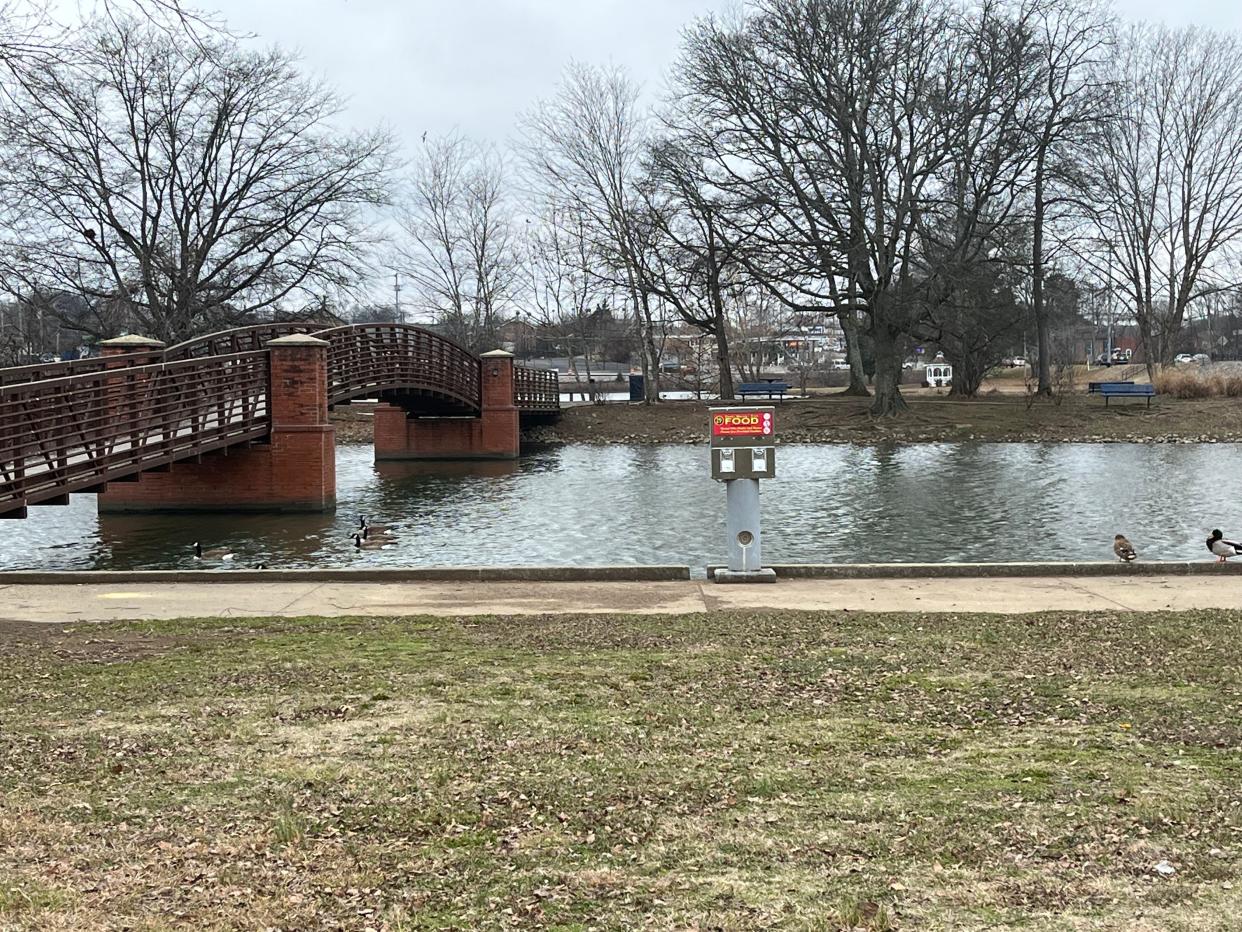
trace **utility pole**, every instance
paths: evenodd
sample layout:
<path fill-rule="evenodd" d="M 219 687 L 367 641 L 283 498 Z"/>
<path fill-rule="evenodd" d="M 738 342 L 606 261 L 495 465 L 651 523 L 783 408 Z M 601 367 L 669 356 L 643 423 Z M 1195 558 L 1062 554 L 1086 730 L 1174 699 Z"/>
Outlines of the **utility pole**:
<path fill-rule="evenodd" d="M 401 288 L 398 272 L 394 272 L 394 301 L 395 315 L 400 323 L 404 324 L 405 322 L 400 302 L 400 296 Z"/>

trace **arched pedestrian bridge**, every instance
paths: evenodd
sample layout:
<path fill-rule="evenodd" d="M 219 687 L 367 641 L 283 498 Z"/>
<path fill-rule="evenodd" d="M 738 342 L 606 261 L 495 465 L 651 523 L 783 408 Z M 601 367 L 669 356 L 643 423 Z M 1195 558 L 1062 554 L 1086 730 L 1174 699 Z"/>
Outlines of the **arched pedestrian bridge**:
<path fill-rule="evenodd" d="M 475 354 L 433 331 L 411 325 L 371 324 L 329 328 L 303 323 L 273 323 L 213 334 L 170 347 L 135 336 L 105 342 L 100 358 L 0 369 L 0 517 L 25 517 L 31 504 L 66 504 L 71 493 L 99 492 L 102 510 L 324 510 L 335 500 L 334 432 L 328 419 L 328 407 L 363 398 L 379 398 L 374 422 L 378 458 L 515 458 L 520 422 L 559 414 L 559 392 L 556 372 L 517 366 L 509 353 Z"/>

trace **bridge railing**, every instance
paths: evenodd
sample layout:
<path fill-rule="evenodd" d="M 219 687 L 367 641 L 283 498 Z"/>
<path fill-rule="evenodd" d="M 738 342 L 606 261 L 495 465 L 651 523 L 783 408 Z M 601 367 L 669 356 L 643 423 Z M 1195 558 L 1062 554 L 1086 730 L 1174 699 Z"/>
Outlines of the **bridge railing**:
<path fill-rule="evenodd" d="M 110 369 L 27 383 L 0 386 L 0 514 L 21 512 L 26 506 L 101 487 L 104 483 L 215 449 L 265 437 L 271 428 L 268 407 L 269 360 L 267 352 L 258 351 Z M 114 357 L 106 361 L 113 364 L 124 357 Z"/>
<path fill-rule="evenodd" d="M 273 339 L 299 333 L 311 333 L 324 329 L 324 324 L 312 322 L 276 322 L 248 326 L 197 337 L 169 347 L 165 352 L 165 360 L 213 356 L 264 349 L 266 343 Z"/>
<path fill-rule="evenodd" d="M 151 352 L 137 352 L 130 354 L 117 355 L 106 358 L 97 357 L 50 363 L 40 363 L 0 369 L 0 386 L 22 384 L 102 371 L 106 368 L 131 367 L 150 364 L 152 359 Z"/>
<path fill-rule="evenodd" d="M 558 373 L 552 369 L 541 369 L 519 366 L 515 366 L 514 375 L 514 403 L 519 409 L 537 411 L 541 410 L 552 411 L 559 410 L 560 405 L 559 400 L 560 394 Z"/>
<path fill-rule="evenodd" d="M 401 389 L 429 392 L 469 409 L 478 409 L 481 403 L 481 368 L 479 359 L 454 341 L 426 329 L 400 323 L 345 326 L 314 332 L 313 336 L 328 341 L 329 404 L 388 390 Z"/>

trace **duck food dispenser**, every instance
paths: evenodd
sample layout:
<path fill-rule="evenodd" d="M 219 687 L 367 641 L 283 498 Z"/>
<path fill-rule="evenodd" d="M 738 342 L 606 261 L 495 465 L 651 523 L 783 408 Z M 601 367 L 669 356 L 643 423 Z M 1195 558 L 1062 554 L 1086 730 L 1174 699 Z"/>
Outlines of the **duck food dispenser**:
<path fill-rule="evenodd" d="M 759 480 L 775 477 L 774 408 L 769 406 L 709 408 L 712 479 L 724 482 L 726 488 L 728 569 L 716 569 L 714 578 L 717 583 L 776 582 L 775 570 L 762 568 Z"/>

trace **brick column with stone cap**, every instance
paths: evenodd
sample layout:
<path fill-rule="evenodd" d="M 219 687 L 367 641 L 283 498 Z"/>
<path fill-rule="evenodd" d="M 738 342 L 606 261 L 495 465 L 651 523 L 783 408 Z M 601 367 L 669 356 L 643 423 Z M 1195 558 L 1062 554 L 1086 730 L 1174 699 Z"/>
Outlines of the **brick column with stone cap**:
<path fill-rule="evenodd" d="M 272 425 L 268 442 L 206 455 L 201 462 L 187 461 L 174 464 L 170 475 L 144 474 L 140 482 L 120 487 L 113 486 L 99 496 L 100 512 L 323 512 L 335 509 L 335 432 L 328 419 L 327 390 L 327 342 L 307 335 L 296 334 L 269 341 L 269 414 Z"/>
<path fill-rule="evenodd" d="M 377 406 L 374 415 L 374 444 L 376 460 L 436 460 L 515 459 L 519 456 L 520 440 L 519 413 L 514 401 L 514 356 L 502 349 L 483 354 L 480 359 L 481 409 L 478 417 L 410 417 L 399 407 L 382 404 Z"/>
<path fill-rule="evenodd" d="M 125 335 L 99 342 L 101 357 L 108 357 L 120 355 L 145 355 L 150 357 L 149 362 L 162 361 L 165 344 L 158 340 L 138 335 Z"/>

